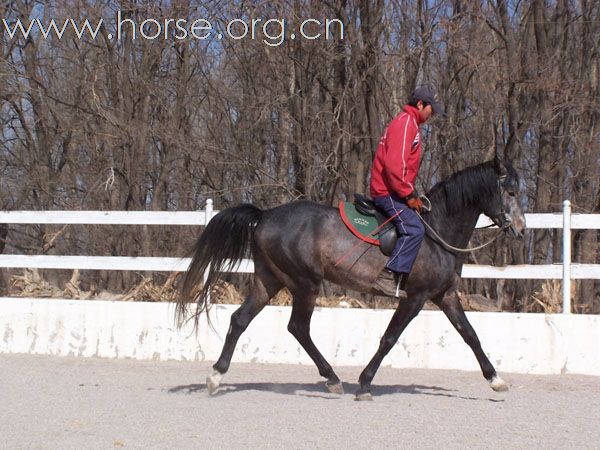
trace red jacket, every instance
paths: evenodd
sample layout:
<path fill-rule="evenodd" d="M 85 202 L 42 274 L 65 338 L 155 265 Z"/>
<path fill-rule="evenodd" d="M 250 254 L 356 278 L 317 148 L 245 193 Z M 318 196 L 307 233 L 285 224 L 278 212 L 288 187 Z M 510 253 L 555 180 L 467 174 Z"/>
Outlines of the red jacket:
<path fill-rule="evenodd" d="M 402 198 L 406 197 L 415 191 L 414 181 L 418 173 L 420 162 L 421 142 L 419 128 L 421 121 L 418 109 L 409 105 L 405 105 L 401 114 L 394 118 L 385 131 L 378 145 L 371 171 L 370 193 L 372 198 L 395 194 Z"/>

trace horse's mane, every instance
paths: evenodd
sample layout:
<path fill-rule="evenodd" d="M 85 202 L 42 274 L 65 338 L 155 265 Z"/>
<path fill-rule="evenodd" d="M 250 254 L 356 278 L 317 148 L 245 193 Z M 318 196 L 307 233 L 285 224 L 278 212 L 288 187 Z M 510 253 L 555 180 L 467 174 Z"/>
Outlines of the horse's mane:
<path fill-rule="evenodd" d="M 433 217 L 453 215 L 459 211 L 468 208 L 480 208 L 486 201 L 490 201 L 497 189 L 497 183 L 498 177 L 494 165 L 494 161 L 488 161 L 477 165 L 466 168 L 453 174 L 448 178 L 436 184 L 427 194 L 432 204 L 432 212 L 427 215 L 432 215 Z"/>

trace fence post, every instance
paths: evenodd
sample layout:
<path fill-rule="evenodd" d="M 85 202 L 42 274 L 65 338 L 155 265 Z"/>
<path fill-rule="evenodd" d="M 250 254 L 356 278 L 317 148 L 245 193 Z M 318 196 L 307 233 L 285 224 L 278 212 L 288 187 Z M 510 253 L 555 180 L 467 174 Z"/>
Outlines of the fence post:
<path fill-rule="evenodd" d="M 207 199 L 205 207 L 205 228 L 209 222 L 212 218 L 213 210 L 213 203 L 212 199 Z M 210 268 L 210 263 L 206 269 L 203 275 L 203 284 L 205 285 L 208 279 Z M 210 292 L 207 292 L 206 302 L 207 306 L 210 305 L 211 300 L 210 297 Z"/>
<path fill-rule="evenodd" d="M 209 224 L 207 223 L 211 220 L 213 211 L 213 203 L 212 199 L 207 199 L 205 207 L 205 226 Z"/>
<path fill-rule="evenodd" d="M 569 200 L 565 200 L 563 203 L 563 281 L 562 285 L 563 291 L 563 314 L 571 314 L 571 204 Z"/>

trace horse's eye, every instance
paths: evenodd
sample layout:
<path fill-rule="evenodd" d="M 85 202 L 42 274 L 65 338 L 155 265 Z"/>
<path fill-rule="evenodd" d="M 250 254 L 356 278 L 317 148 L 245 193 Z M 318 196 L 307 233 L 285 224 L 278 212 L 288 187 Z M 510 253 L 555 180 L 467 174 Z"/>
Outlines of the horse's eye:
<path fill-rule="evenodd" d="M 509 191 L 508 194 L 510 197 L 515 197 L 516 195 L 517 194 L 513 191 Z"/>

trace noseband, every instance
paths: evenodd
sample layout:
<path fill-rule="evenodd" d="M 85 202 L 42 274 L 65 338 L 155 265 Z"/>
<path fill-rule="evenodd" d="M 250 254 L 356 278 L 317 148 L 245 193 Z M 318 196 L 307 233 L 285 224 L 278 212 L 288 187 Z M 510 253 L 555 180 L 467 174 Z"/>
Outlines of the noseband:
<path fill-rule="evenodd" d="M 512 220 L 509 214 L 506 212 L 503 199 L 502 190 L 503 190 L 502 186 L 507 177 L 507 174 L 499 175 L 497 183 L 501 201 L 500 204 L 500 213 L 494 218 L 499 222 L 495 224 L 502 230 L 506 229 L 512 225 Z"/>

